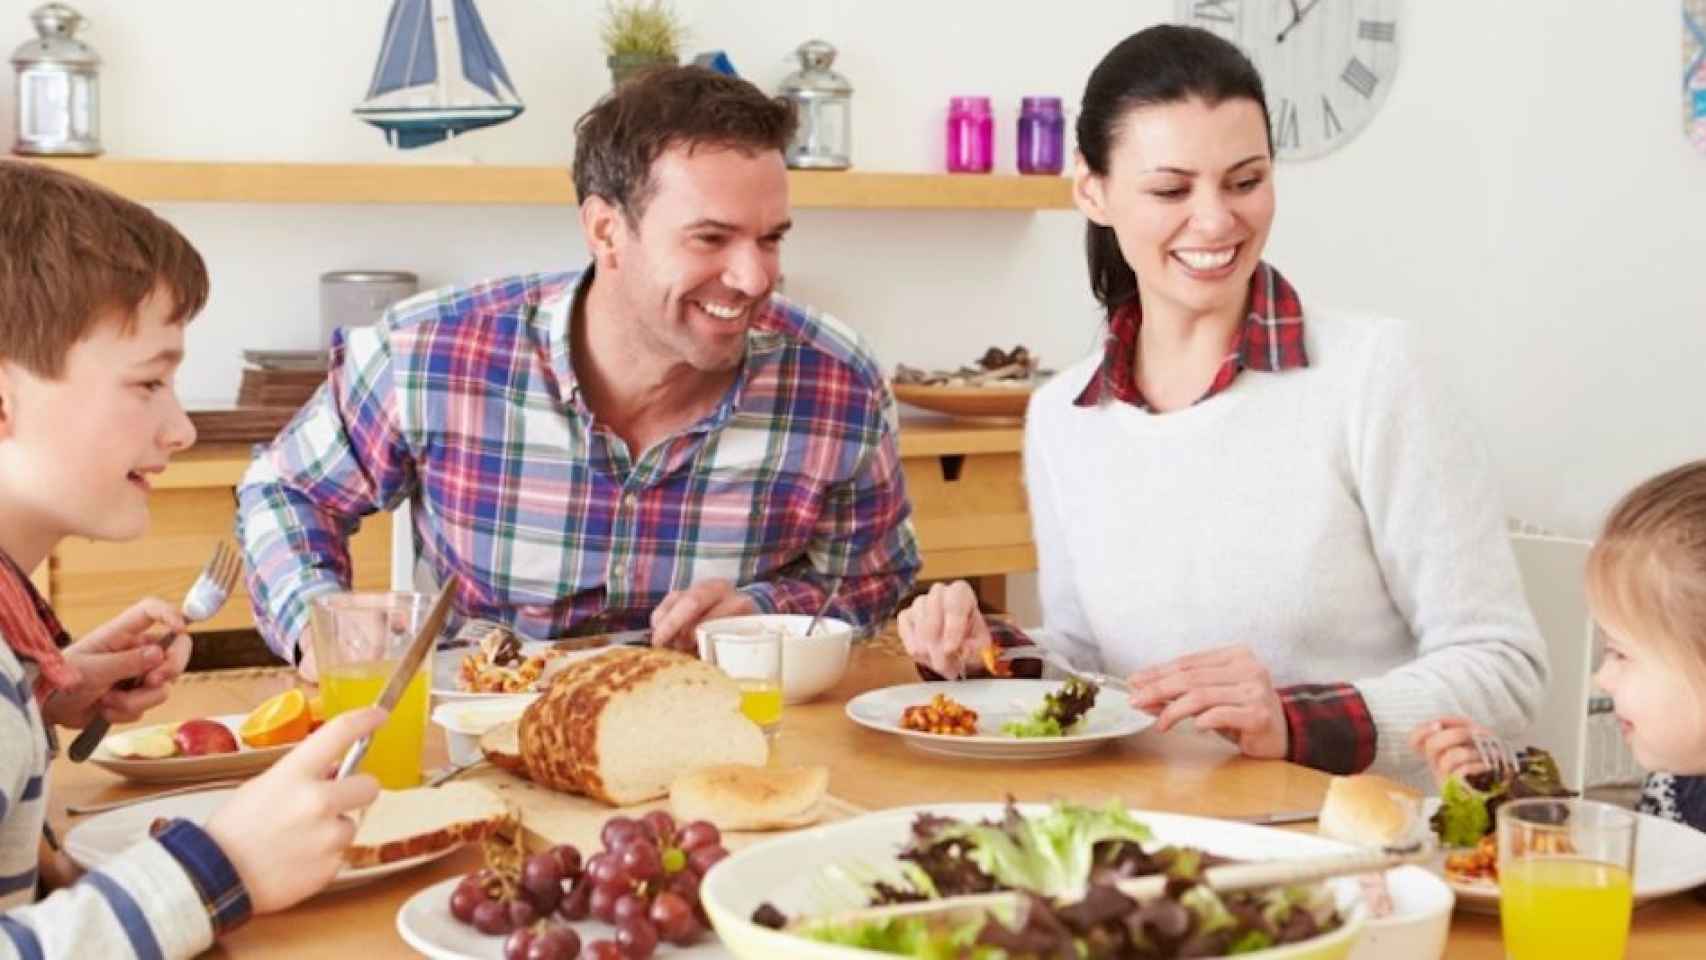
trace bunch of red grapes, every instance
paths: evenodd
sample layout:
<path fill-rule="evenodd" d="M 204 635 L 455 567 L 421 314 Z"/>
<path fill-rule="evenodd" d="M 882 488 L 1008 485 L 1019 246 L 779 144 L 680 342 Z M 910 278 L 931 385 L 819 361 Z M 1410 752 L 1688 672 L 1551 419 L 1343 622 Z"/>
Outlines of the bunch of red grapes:
<path fill-rule="evenodd" d="M 726 856 L 717 827 L 704 820 L 678 826 L 669 813 L 657 809 L 637 819 L 618 815 L 605 822 L 601 834 L 603 850 L 584 860 L 573 845 L 561 845 L 525 858 L 518 877 L 507 877 L 489 866 L 463 878 L 450 897 L 450 910 L 457 919 L 487 934 L 506 935 L 505 960 L 572 960 L 583 955 L 581 939 L 571 927 L 551 921 L 552 915 L 572 923 L 592 918 L 614 926 L 614 937 L 585 943 L 585 956 L 593 960 L 647 960 L 662 942 L 685 946 L 697 940 L 709 925 L 698 896 L 700 880 L 710 867 Z"/>

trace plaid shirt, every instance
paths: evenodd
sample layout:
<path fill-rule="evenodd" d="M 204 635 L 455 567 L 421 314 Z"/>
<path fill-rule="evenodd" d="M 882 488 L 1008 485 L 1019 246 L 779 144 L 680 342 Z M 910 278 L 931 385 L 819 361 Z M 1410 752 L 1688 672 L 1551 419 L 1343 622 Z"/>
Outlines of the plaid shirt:
<path fill-rule="evenodd" d="M 378 325 L 349 330 L 334 342 L 330 380 L 251 466 L 239 490 L 239 528 L 257 620 L 274 651 L 289 659 L 308 619 L 308 598 L 350 583 L 346 538 L 363 516 L 412 499 L 416 551 L 441 583 L 453 576 L 459 584 L 454 624 L 474 617 L 509 624 L 527 637 L 544 638 L 642 627 L 665 594 L 714 577 L 732 580 L 764 612 L 812 612 L 823 602 L 828 578 L 846 575 L 829 613 L 867 629 L 890 614 L 920 565 L 898 454 L 894 405 L 876 363 L 857 336 L 832 319 L 774 297 L 749 330 L 742 368 L 714 412 L 636 455 L 588 410 L 570 362 L 570 317 L 591 271 L 520 276 L 427 293 L 396 305 Z"/>
<path fill-rule="evenodd" d="M 1287 760 L 1337 774 L 1357 773 L 1372 764 L 1376 754 L 1376 728 L 1364 699 L 1351 683 L 1296 685 L 1278 689 L 1289 734 Z M 1303 337 L 1303 309 L 1295 289 L 1271 266 L 1262 262 L 1252 276 L 1249 291 L 1249 311 L 1230 350 L 1199 403 L 1229 388 L 1241 372 L 1247 369 L 1276 373 L 1308 366 Z M 1073 402 L 1080 407 L 1096 406 L 1109 400 L 1149 409 L 1135 380 L 1135 359 L 1142 318 L 1141 304 L 1134 300 L 1116 309 L 1110 319 L 1102 365 Z M 990 624 L 996 642 L 1007 647 L 1029 642 L 1022 632 L 1008 624 Z M 1039 664 L 1028 668 L 1027 675 L 1040 675 Z"/>

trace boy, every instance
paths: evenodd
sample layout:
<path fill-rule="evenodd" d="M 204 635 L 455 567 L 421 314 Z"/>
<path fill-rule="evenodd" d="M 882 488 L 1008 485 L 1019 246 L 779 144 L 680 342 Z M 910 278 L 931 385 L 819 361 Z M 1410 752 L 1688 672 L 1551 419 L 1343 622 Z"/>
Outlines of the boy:
<path fill-rule="evenodd" d="M 196 436 L 171 387 L 183 352 L 184 325 L 206 301 L 207 279 L 202 258 L 176 230 L 148 210 L 71 175 L 31 163 L 0 161 L 0 638 L 0 870 L 0 957 L 191 956 L 255 912 L 282 909 L 320 889 L 335 873 L 356 826 L 345 814 L 370 804 L 378 789 L 371 776 L 326 781 L 325 772 L 355 739 L 379 726 L 384 714 L 372 709 L 338 717 L 237 793 L 201 827 L 178 819 L 73 885 L 35 904 L 37 842 L 46 813 L 45 775 L 58 746 L 54 726 L 81 727 L 99 713 L 122 723 L 165 700 L 165 684 L 181 672 L 189 654 L 182 618 L 169 604 L 149 598 L 73 644 L 26 576 L 67 535 L 124 541 L 147 527 L 149 479 Z M 157 622 L 177 635 L 165 652 L 145 638 Z M 116 690 L 118 680 L 141 677 L 135 690 Z"/>

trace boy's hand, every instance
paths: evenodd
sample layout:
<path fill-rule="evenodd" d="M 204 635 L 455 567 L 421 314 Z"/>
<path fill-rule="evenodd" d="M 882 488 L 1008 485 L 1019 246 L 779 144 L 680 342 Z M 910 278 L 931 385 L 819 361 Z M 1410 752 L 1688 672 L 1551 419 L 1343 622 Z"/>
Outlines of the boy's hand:
<path fill-rule="evenodd" d="M 265 772 L 246 782 L 209 820 L 204 830 L 217 842 L 245 885 L 256 914 L 282 910 L 321 890 L 337 873 L 343 862 L 343 853 L 355 835 L 358 820 L 348 814 L 366 807 L 378 796 L 379 785 L 371 775 L 359 774 L 340 781 L 329 779 L 346 751 L 360 737 L 378 728 L 388 716 L 383 710 L 372 708 L 344 713 L 328 721 Z"/>
<path fill-rule="evenodd" d="M 945 679 L 955 679 L 964 675 L 967 664 L 978 664 L 984 649 L 993 644 L 991 633 L 978 607 L 977 597 L 969 584 L 962 580 L 949 584 L 937 583 L 897 615 L 897 627 L 905 650 L 914 661 L 927 667 Z"/>
<path fill-rule="evenodd" d="M 1426 760 L 1437 784 L 1441 786 L 1453 775 L 1466 776 L 1486 769 L 1472 741 L 1477 732 L 1488 732 L 1468 718 L 1460 716 L 1445 716 L 1418 726 L 1410 735 L 1410 747 Z"/>
<path fill-rule="evenodd" d="M 82 728 L 100 714 L 113 724 L 138 720 L 144 712 L 166 700 L 165 685 L 183 673 L 189 657 L 190 642 L 180 610 L 160 599 L 149 597 L 141 601 L 64 649 L 64 656 L 83 678 L 77 686 L 60 690 L 43 705 L 44 720 L 66 727 Z M 137 677 L 141 684 L 132 690 L 114 690 L 115 684 Z M 164 650 L 158 642 L 163 635 L 174 637 Z"/>

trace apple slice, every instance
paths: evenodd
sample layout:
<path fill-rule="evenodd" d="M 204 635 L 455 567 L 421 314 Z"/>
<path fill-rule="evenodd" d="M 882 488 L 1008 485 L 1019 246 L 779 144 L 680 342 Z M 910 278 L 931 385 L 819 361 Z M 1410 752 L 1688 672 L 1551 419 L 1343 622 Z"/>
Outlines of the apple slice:
<path fill-rule="evenodd" d="M 113 753 L 123 757 L 142 759 L 163 759 L 176 756 L 179 751 L 173 736 L 173 730 L 166 726 L 155 726 L 128 732 L 120 736 L 109 739 L 108 744 Z"/>

